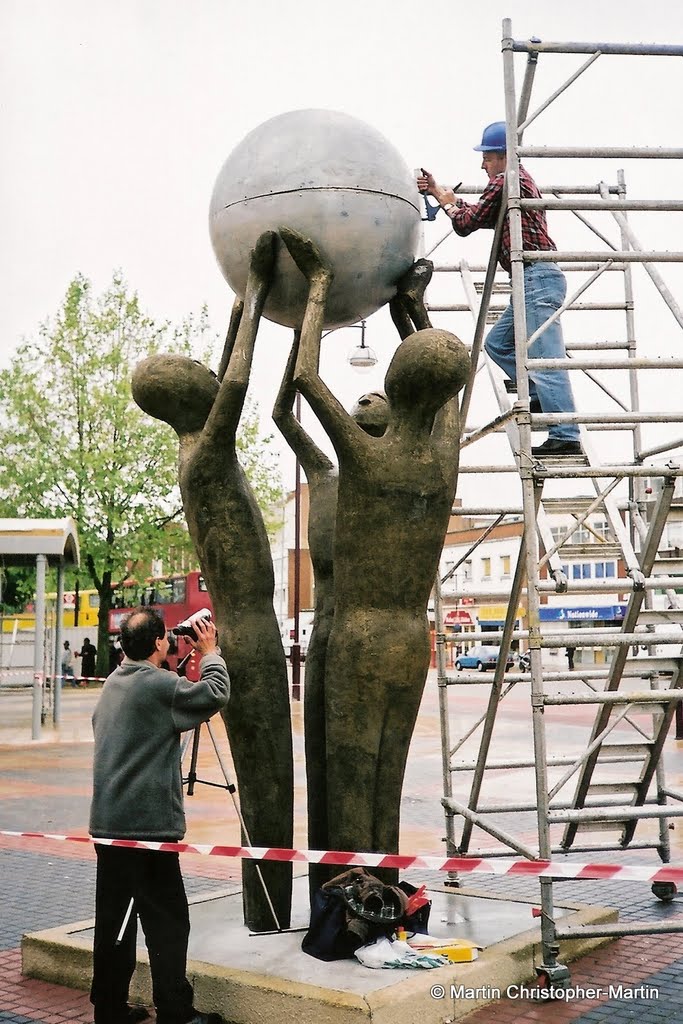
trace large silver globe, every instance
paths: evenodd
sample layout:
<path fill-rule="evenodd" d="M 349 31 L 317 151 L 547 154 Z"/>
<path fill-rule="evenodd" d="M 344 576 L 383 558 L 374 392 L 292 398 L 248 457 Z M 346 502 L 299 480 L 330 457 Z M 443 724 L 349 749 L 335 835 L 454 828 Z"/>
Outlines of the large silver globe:
<path fill-rule="evenodd" d="M 313 240 L 333 266 L 335 276 L 327 304 L 326 328 L 352 323 L 374 312 L 394 296 L 396 279 L 413 263 L 420 239 L 421 212 L 414 178 L 398 151 L 375 129 L 354 117 L 335 111 L 312 109 L 283 113 L 256 127 L 230 154 L 219 173 L 211 199 L 209 224 L 212 244 L 222 273 L 237 296 L 244 297 L 251 249 L 262 232 L 285 224 Z M 276 277 L 265 307 L 265 317 L 283 325 L 297 328 L 302 322 L 308 284 L 283 247 L 278 257 Z"/>

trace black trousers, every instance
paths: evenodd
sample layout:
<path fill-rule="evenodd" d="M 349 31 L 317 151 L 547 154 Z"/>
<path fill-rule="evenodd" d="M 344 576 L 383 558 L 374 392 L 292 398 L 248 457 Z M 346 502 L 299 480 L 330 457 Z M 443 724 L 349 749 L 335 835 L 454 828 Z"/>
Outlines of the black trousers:
<path fill-rule="evenodd" d="M 118 1024 L 125 1019 L 130 981 L 135 967 L 137 922 L 139 916 L 149 956 L 154 1001 L 158 1024 L 186 1024 L 193 1016 L 193 989 L 186 977 L 187 948 L 190 928 L 188 906 L 177 854 L 121 847 L 97 846 L 96 914 L 93 961 L 93 976 L 90 998 L 94 1006 L 95 1024 Z M 134 908 L 120 944 L 115 945 L 132 897 Z"/>

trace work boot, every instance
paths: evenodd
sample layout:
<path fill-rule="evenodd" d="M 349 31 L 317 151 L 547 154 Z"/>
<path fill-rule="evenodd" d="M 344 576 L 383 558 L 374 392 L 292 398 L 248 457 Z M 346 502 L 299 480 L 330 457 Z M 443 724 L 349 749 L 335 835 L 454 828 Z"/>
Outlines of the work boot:
<path fill-rule="evenodd" d="M 559 439 L 557 438 L 548 438 L 541 446 L 532 447 L 531 452 L 534 457 L 539 458 L 549 457 L 549 458 L 573 456 L 583 456 L 583 450 L 579 441 Z"/>

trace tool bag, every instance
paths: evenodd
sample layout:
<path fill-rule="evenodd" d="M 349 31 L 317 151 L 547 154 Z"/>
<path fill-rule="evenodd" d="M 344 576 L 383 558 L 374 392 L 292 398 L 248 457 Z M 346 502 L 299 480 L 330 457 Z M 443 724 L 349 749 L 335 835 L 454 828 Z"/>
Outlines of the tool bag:
<path fill-rule="evenodd" d="M 309 928 L 302 942 L 302 950 L 317 959 L 328 961 L 353 957 L 355 950 L 381 936 L 390 936 L 400 923 L 412 931 L 426 932 L 430 906 L 421 906 L 414 916 L 406 919 L 406 910 L 409 896 L 416 892 L 415 887 L 403 882 L 398 886 L 387 885 L 360 866 L 345 872 L 326 883 L 313 894 Z"/>

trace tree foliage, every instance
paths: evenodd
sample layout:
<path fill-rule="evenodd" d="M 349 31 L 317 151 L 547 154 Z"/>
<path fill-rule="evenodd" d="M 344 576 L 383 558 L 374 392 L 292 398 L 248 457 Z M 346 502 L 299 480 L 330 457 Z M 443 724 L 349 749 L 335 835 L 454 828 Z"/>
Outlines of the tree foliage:
<path fill-rule="evenodd" d="M 155 322 L 142 311 L 136 294 L 131 292 L 118 273 L 101 296 L 94 296 L 90 282 L 79 274 L 70 284 L 57 315 L 40 327 L 37 339 L 21 343 L 9 368 L 0 373 L 0 515 L 45 518 L 73 517 L 79 530 L 82 570 L 100 595 L 99 651 L 104 659 L 112 583 L 154 558 L 167 559 L 171 547 L 176 557 L 190 544 L 185 531 L 171 526 L 182 522 L 182 508 L 177 486 L 177 439 L 171 428 L 146 416 L 133 402 L 130 389 L 131 370 L 140 359 L 161 350 L 209 358 L 213 344 L 205 310 L 176 326 Z M 266 506 L 278 497 L 277 474 L 268 439 L 259 437 L 257 413 L 252 404 L 245 414 L 238 447 L 258 498 Z"/>

